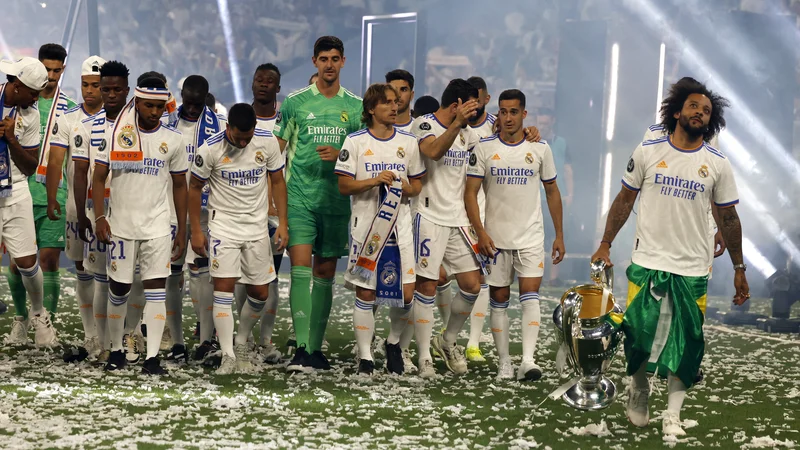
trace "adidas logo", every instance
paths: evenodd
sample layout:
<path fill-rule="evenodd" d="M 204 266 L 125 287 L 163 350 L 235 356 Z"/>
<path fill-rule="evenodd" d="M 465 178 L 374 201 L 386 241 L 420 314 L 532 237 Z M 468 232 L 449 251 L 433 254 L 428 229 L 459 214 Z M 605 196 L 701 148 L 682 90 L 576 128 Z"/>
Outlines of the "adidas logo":
<path fill-rule="evenodd" d="M 165 316 L 161 314 L 157 314 L 154 318 L 157 320 L 166 320 L 166 318 Z"/>
<path fill-rule="evenodd" d="M 431 322 L 425 319 L 417 319 L 417 321 L 415 322 L 422 324 L 426 324 Z"/>
<path fill-rule="evenodd" d="M 267 309 L 266 312 L 267 314 L 276 315 L 277 311 L 274 309 Z"/>
<path fill-rule="evenodd" d="M 231 159 L 227 156 L 223 156 L 225 157 L 221 160 L 221 164 L 224 164 L 231 163 Z"/>
<path fill-rule="evenodd" d="M 304 318 L 306 317 L 304 312 L 302 311 L 297 311 L 294 315 L 293 313 L 293 317 L 298 318 Z"/>
<path fill-rule="evenodd" d="M 539 262 L 541 263 L 537 266 L 540 268 L 544 268 L 544 266 L 543 262 Z"/>
<path fill-rule="evenodd" d="M 370 150 L 372 149 L 368 149 L 365 153 L 364 155 L 367 156 L 372 156 L 375 154 Z"/>
<path fill-rule="evenodd" d="M 93 304 L 81 304 L 80 307 L 82 309 L 86 309 L 93 308 Z"/>
<path fill-rule="evenodd" d="M 306 120 L 314 120 L 316 118 L 313 113 L 310 112 L 306 118 Z"/>
<path fill-rule="evenodd" d="M 494 333 L 498 333 L 503 331 L 502 329 L 496 328 L 491 328 L 491 331 Z"/>
<path fill-rule="evenodd" d="M 223 312 L 219 312 L 216 316 L 218 318 L 224 318 L 229 317 L 229 314 Z"/>
<path fill-rule="evenodd" d="M 475 313 L 475 316 L 478 317 L 486 317 L 486 314 L 478 312 L 479 313 Z"/>
<path fill-rule="evenodd" d="M 360 325 L 355 327 L 356 330 L 367 331 L 371 328 L 364 326 Z"/>
<path fill-rule="evenodd" d="M 412 275 L 414 275 L 414 269 L 412 268 L 408 270 L 407 274 Z"/>
<path fill-rule="evenodd" d="M 269 273 L 274 273 L 274 269 L 271 265 L 270 268 Z"/>
<path fill-rule="evenodd" d="M 64 236 L 59 236 L 58 242 L 63 242 L 64 240 Z"/>
<path fill-rule="evenodd" d="M 540 323 L 536 321 L 533 321 L 528 324 L 530 326 L 540 326 Z"/>
<path fill-rule="evenodd" d="M 655 167 L 664 169 L 668 168 L 668 166 L 665 161 L 662 160 L 662 161 Z"/>
<path fill-rule="evenodd" d="M 115 314 L 110 314 L 106 317 L 108 317 L 108 319 L 121 319 L 121 315 Z M 98 317 L 97 315 L 96 317 Z M 102 317 L 101 315 L 100 317 Z"/>
<path fill-rule="evenodd" d="M 495 160 L 499 160 L 501 159 L 499 155 L 498 154 L 494 154 L 494 156 L 490 159 Z"/>

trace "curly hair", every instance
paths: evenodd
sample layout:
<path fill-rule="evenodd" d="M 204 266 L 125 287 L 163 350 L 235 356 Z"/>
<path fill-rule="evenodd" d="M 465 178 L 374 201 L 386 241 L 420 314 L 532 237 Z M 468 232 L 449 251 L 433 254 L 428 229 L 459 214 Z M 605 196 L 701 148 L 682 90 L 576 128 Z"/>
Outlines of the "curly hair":
<path fill-rule="evenodd" d="M 668 132 L 668 134 L 673 134 L 678 124 L 679 119 L 674 117 L 675 113 L 680 113 L 686 101 L 691 94 L 700 94 L 705 96 L 710 100 L 712 107 L 708 125 L 703 135 L 703 140 L 708 142 L 724 128 L 726 124 L 724 116 L 724 109 L 730 105 L 729 101 L 723 97 L 708 89 L 705 85 L 690 78 L 683 78 L 677 83 L 671 86 L 667 97 L 663 99 L 660 110 L 661 118 L 661 123 Z"/>

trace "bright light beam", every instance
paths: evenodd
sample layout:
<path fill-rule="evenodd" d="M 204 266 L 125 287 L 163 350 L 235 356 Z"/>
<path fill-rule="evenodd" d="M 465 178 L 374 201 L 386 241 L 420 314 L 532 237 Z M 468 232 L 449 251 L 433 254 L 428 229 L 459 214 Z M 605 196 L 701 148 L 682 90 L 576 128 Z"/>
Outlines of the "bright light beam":
<path fill-rule="evenodd" d="M 659 73 L 657 91 L 657 102 L 656 107 L 655 118 L 654 123 L 660 123 L 660 110 L 663 99 L 664 69 L 665 71 L 665 58 L 666 48 L 665 43 L 662 42 L 660 45 L 659 68 Z"/>
<path fill-rule="evenodd" d="M 764 255 L 760 253 L 753 243 L 745 237 L 742 238 L 742 245 L 743 253 L 750 263 L 753 266 L 766 278 L 768 278 L 774 274 L 777 270 Z"/>
<path fill-rule="evenodd" d="M 610 204 L 611 176 L 612 168 L 612 152 L 607 152 L 604 170 L 603 195 L 601 205 L 601 216 L 604 216 L 607 212 L 609 208 Z"/>
<path fill-rule="evenodd" d="M 617 101 L 618 68 L 619 62 L 619 44 L 615 42 L 612 46 L 611 55 L 611 69 L 610 78 L 609 101 L 606 136 L 607 140 L 611 141 L 613 138 L 615 126 L 615 120 Z"/>
<path fill-rule="evenodd" d="M 239 67 L 235 51 L 235 42 L 233 34 L 228 6 L 228 0 L 217 0 L 226 46 L 236 102 L 240 103 L 244 101 L 243 91 L 241 84 Z"/>

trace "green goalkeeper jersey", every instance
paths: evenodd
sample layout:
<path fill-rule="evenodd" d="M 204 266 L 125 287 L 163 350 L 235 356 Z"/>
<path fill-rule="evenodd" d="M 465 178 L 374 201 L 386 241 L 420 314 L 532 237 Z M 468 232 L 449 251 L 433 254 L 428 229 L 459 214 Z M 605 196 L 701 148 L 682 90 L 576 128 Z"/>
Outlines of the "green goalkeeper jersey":
<path fill-rule="evenodd" d="M 33 206 L 47 206 L 47 193 L 45 184 L 36 181 L 36 175 L 35 173 L 29 177 L 28 184 L 32 197 Z M 54 103 L 55 98 L 46 99 L 39 97 L 37 104 L 40 116 L 40 146 L 44 144 L 44 139 L 45 131 L 50 113 Z M 68 181 L 65 176 L 63 186 L 59 187 L 57 194 L 57 201 L 62 207 L 66 204 L 67 196 L 67 185 Z M 61 95 L 65 100 L 68 108 L 61 112 L 62 114 L 69 109 L 73 108 L 78 105 L 62 92 Z M 39 150 L 40 154 L 45 150 L 41 148 Z M 66 166 L 67 162 L 65 158 L 64 165 Z"/>
<path fill-rule="evenodd" d="M 321 94 L 315 84 L 290 94 L 281 105 L 280 113 L 273 130 L 274 135 L 286 141 L 287 161 L 287 180 L 288 204 L 295 206 L 302 206 L 311 211 L 329 214 L 350 215 L 350 198 L 340 194 L 338 188 L 338 178 L 334 173 L 335 161 L 330 162 L 322 161 L 317 152 L 318 146 L 330 146 L 340 150 L 346 136 L 363 128 L 361 120 L 362 112 L 362 99 L 341 86 L 335 97 L 329 99 Z"/>

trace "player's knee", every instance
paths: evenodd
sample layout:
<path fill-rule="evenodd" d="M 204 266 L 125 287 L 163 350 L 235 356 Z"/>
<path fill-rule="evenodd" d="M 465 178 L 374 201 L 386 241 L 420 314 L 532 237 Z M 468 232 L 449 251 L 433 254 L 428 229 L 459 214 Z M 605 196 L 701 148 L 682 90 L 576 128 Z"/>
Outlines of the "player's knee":
<path fill-rule="evenodd" d="M 202 268 L 208 268 L 209 266 L 209 258 L 196 258 L 195 261 L 196 270 L 198 270 Z"/>
<path fill-rule="evenodd" d="M 83 265 L 82 261 L 75 261 L 75 267 L 77 271 L 85 271 L 84 265 Z"/>
<path fill-rule="evenodd" d="M 109 279 L 109 291 L 114 295 L 119 297 L 126 296 L 130 293 L 131 285 L 129 284 L 120 283 L 112 279 Z"/>
<path fill-rule="evenodd" d="M 432 280 L 421 277 L 418 276 L 416 283 L 416 291 L 427 297 L 432 297 L 436 295 L 437 287 L 437 280 Z"/>
<path fill-rule="evenodd" d="M 34 254 L 23 257 L 15 258 L 15 265 L 11 270 L 16 274 L 21 274 L 20 267 L 23 271 L 31 269 L 35 267 L 37 263 L 37 255 Z"/>
<path fill-rule="evenodd" d="M 490 298 L 496 302 L 499 303 L 507 303 L 509 300 L 510 296 L 510 292 L 508 292 L 504 290 L 492 290 L 491 293 Z"/>
<path fill-rule="evenodd" d="M 142 284 L 144 289 L 161 289 L 165 288 L 166 284 L 166 278 L 157 278 L 159 279 L 142 280 Z"/>
<path fill-rule="evenodd" d="M 478 295 L 481 289 L 481 284 L 478 278 L 476 276 L 475 279 L 467 279 L 463 281 L 458 283 L 459 285 L 459 289 L 464 292 L 473 295 Z"/>
<path fill-rule="evenodd" d="M 375 302 L 376 298 L 376 292 L 373 290 L 365 289 L 361 288 L 357 288 L 356 293 L 356 298 L 364 302 L 371 303 Z"/>
<path fill-rule="evenodd" d="M 269 289 L 267 284 L 262 286 L 249 286 L 247 290 L 247 296 L 259 302 L 264 302 L 268 299 L 269 293 Z"/>
<path fill-rule="evenodd" d="M 181 265 L 172 264 L 170 267 L 171 271 L 170 275 L 171 277 L 175 277 L 182 276 L 183 274 L 183 266 Z"/>
<path fill-rule="evenodd" d="M 58 271 L 59 267 L 60 249 L 41 249 L 39 257 L 40 262 L 40 266 L 44 272 L 51 272 Z"/>

